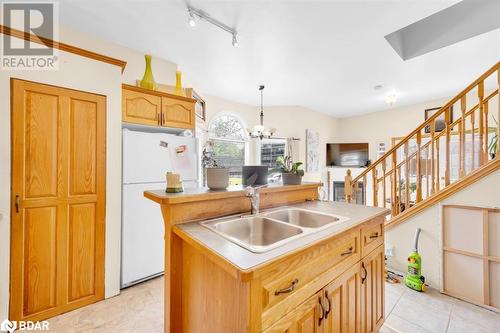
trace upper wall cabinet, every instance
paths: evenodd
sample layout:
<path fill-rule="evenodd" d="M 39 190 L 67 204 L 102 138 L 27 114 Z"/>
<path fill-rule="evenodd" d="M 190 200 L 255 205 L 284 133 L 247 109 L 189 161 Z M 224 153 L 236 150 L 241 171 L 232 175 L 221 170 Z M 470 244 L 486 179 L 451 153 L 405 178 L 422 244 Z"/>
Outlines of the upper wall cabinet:
<path fill-rule="evenodd" d="M 191 129 L 195 127 L 195 100 L 190 98 L 175 95 L 156 91 L 153 91 L 130 85 L 122 85 L 122 120 L 125 122 L 146 125 Z"/>

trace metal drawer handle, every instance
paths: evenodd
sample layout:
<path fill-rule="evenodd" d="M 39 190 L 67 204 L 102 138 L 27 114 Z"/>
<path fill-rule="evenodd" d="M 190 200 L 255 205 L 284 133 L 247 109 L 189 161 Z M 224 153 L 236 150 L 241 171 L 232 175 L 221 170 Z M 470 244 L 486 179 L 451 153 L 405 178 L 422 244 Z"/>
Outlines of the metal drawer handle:
<path fill-rule="evenodd" d="M 361 282 L 363 285 L 366 280 L 368 275 L 368 274 L 367 270 L 365 266 L 364 262 L 362 262 L 361 265 L 364 272 L 363 276 L 361 278 Z"/>
<path fill-rule="evenodd" d="M 16 195 L 15 200 L 15 205 L 16 213 L 19 213 L 19 195 Z"/>
<path fill-rule="evenodd" d="M 289 287 L 283 288 L 284 289 L 279 289 L 275 291 L 275 296 L 279 295 L 280 294 L 289 293 L 293 291 L 297 285 L 299 281 L 297 280 L 299 279 L 294 279 Z"/>
<path fill-rule="evenodd" d="M 379 233 L 377 232 L 373 233 L 369 236 L 370 239 L 374 239 L 379 237 Z"/>
<path fill-rule="evenodd" d="M 353 253 L 353 248 L 352 246 L 350 247 L 345 251 L 341 253 L 341 256 L 344 256 L 349 255 Z"/>
<path fill-rule="evenodd" d="M 321 297 L 319 297 L 318 300 L 319 311 L 318 316 L 318 326 L 321 326 L 322 321 L 324 317 L 324 309 L 322 304 Z"/>
<path fill-rule="evenodd" d="M 328 315 L 331 311 L 331 302 L 328 296 L 328 291 L 325 290 L 325 298 L 327 302 L 327 305 L 324 317 L 326 320 L 328 317 Z"/>

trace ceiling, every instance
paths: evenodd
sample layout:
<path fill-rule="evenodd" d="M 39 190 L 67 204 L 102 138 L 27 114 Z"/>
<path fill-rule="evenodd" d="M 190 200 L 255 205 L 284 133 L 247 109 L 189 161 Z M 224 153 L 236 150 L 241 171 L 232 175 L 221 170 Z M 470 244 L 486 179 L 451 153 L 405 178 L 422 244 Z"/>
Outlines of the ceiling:
<path fill-rule="evenodd" d="M 383 37 L 388 34 L 454 4 L 458 0 L 358 0 L 308 1 L 304 0 L 230 1 L 189 1 L 191 5 L 207 12 L 213 17 L 238 30 L 239 48 L 232 48 L 231 35 L 205 22 L 199 22 L 196 28 L 188 28 L 186 2 L 181 0 L 66 0 L 60 2 L 60 19 L 62 24 L 177 63 L 187 76 L 190 84 L 203 93 L 217 96 L 252 105 L 259 105 L 258 84 L 265 84 L 265 105 L 301 105 L 339 118 L 383 110 L 390 107 L 385 102 L 385 96 L 395 90 L 399 100 L 391 107 L 403 106 L 456 94 L 468 84 L 500 59 L 500 28 L 404 62 Z M 374 85 L 383 85 L 382 89 L 374 90 Z"/>

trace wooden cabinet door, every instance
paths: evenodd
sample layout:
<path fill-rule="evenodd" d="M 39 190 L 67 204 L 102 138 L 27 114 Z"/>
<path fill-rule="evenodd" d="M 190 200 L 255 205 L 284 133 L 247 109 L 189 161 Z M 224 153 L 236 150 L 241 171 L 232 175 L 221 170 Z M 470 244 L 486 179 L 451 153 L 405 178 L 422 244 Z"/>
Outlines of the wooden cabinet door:
<path fill-rule="evenodd" d="M 174 99 L 172 98 L 162 97 L 162 126 L 170 127 L 183 128 L 194 128 L 195 120 L 194 105 L 194 101 L 192 102 Z"/>
<path fill-rule="evenodd" d="M 159 119 L 161 112 L 161 97 L 154 95 L 126 89 L 122 89 L 122 120 L 125 122 L 147 125 L 153 125 L 158 126 L 160 123 Z"/>
<path fill-rule="evenodd" d="M 361 283 L 360 270 L 360 264 L 358 263 L 350 268 L 335 280 L 324 288 L 322 301 L 323 307 L 325 311 L 323 327 L 325 333 L 355 333 L 359 332 L 360 326 L 360 287 Z"/>
<path fill-rule="evenodd" d="M 320 326 L 320 318 L 323 314 L 320 303 L 321 295 L 321 291 L 307 300 L 280 320 L 264 331 L 266 333 L 317 333 L 322 332 L 322 326 Z"/>
<path fill-rule="evenodd" d="M 12 172 L 11 267 L 10 320 L 42 320 L 104 298 L 105 159 L 106 100 L 103 96 L 19 80 L 12 80 Z"/>
<path fill-rule="evenodd" d="M 385 273 L 384 256 L 384 246 L 382 245 L 378 247 L 364 259 L 361 264 L 362 283 L 361 286 L 361 333 L 377 332 L 383 322 L 384 316 L 384 277 Z"/>

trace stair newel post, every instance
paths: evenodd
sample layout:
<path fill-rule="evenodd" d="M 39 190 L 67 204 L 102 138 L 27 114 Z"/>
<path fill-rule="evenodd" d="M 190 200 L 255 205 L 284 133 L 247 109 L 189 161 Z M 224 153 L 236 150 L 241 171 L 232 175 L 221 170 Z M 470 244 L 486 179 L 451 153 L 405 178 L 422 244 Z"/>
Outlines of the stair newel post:
<path fill-rule="evenodd" d="M 351 183 L 352 179 L 351 175 L 351 171 L 349 168 L 346 172 L 344 187 L 346 202 L 349 203 L 351 202 L 352 191 L 352 187 Z"/>
<path fill-rule="evenodd" d="M 451 174 L 450 165 L 450 156 L 451 158 L 450 149 L 450 137 L 451 125 L 450 108 L 445 109 L 445 121 L 446 125 L 445 129 L 446 133 L 445 140 L 446 149 L 445 162 L 445 186 L 449 185 L 450 183 L 450 172 Z"/>
<path fill-rule="evenodd" d="M 378 206 L 378 182 L 377 169 L 375 166 L 372 171 L 373 181 L 373 206 L 376 207 Z"/>
<path fill-rule="evenodd" d="M 480 83 L 478 86 L 478 97 L 479 103 L 478 101 L 479 111 L 479 140 L 480 144 L 479 161 L 479 165 L 482 166 L 485 162 L 485 156 L 487 157 L 485 154 L 485 144 L 484 144 L 486 141 L 486 148 L 487 146 L 487 139 L 488 135 L 484 136 L 484 103 L 483 105 L 484 92 L 483 85 Z"/>
<path fill-rule="evenodd" d="M 359 190 L 359 183 L 357 180 L 354 184 L 354 193 L 355 203 L 358 204 L 359 204 L 358 192 Z"/>
<path fill-rule="evenodd" d="M 404 145 L 405 163 L 405 209 L 408 209 L 410 205 L 410 181 L 409 176 L 410 172 L 409 153 L 409 143 L 407 140 Z"/>
<path fill-rule="evenodd" d="M 366 205 L 366 195 L 367 191 L 366 193 L 367 185 L 367 178 L 365 173 L 363 176 L 363 204 Z"/>
<path fill-rule="evenodd" d="M 417 184 L 416 191 L 417 191 L 416 196 L 416 201 L 417 203 L 421 201 L 422 201 L 422 185 L 421 187 L 422 178 L 421 161 L 422 163 L 421 156 L 421 131 L 417 131 L 417 152 L 416 159 L 417 177 L 417 181 L 416 186 Z"/>
<path fill-rule="evenodd" d="M 435 182 L 436 192 L 439 192 L 440 190 L 440 136 L 438 136 L 436 142 L 436 177 Z"/>
<path fill-rule="evenodd" d="M 483 106 L 483 110 L 484 116 L 483 115 L 485 132 L 484 139 L 484 147 L 482 150 L 482 155 L 483 164 L 487 162 L 488 160 L 488 143 L 489 145 L 488 138 L 488 130 L 489 124 L 488 120 L 489 112 L 489 106 L 487 101 Z M 500 103 L 500 96 L 499 98 L 499 105 Z"/>
<path fill-rule="evenodd" d="M 497 125 L 497 137 L 499 141 L 497 141 L 496 157 L 497 159 L 500 154 L 500 68 L 498 69 L 497 70 L 497 87 L 498 91 L 497 106 L 498 110 L 497 115 L 497 120 L 499 123 L 499 125 Z"/>
<path fill-rule="evenodd" d="M 432 186 L 431 191 L 431 195 L 435 193 L 436 192 L 435 179 L 435 144 L 435 123 L 433 120 L 430 125 L 431 131 L 431 180 Z"/>
<path fill-rule="evenodd" d="M 397 195 L 396 190 L 397 192 L 397 176 L 396 172 L 397 168 L 397 156 L 396 151 L 395 149 L 392 153 L 392 164 L 391 185 L 391 206 L 392 216 L 396 216 L 398 214 Z"/>
<path fill-rule="evenodd" d="M 383 172 L 382 179 L 382 184 L 383 190 L 382 188 L 383 196 L 382 194 L 383 202 L 383 206 L 385 209 L 386 205 L 386 160 L 385 157 L 382 161 L 382 174 Z"/>
<path fill-rule="evenodd" d="M 461 119 L 459 128 L 460 142 L 460 153 L 459 160 L 460 164 L 459 171 L 460 178 L 464 177 L 465 175 L 465 159 L 466 151 L 465 147 L 466 139 L 466 103 L 466 95 L 464 95 L 461 99 Z"/>
<path fill-rule="evenodd" d="M 425 147 L 425 166 L 426 164 L 425 171 L 425 175 L 426 193 L 426 198 L 430 197 L 429 196 L 429 172 L 430 168 L 429 151 L 429 147 L 427 144 Z"/>
<path fill-rule="evenodd" d="M 476 155 L 475 148 L 475 112 L 476 111 L 472 110 L 471 115 L 471 120 L 470 118 L 471 126 L 471 152 L 472 156 L 471 165 L 471 172 L 475 170 L 475 153 Z"/>

